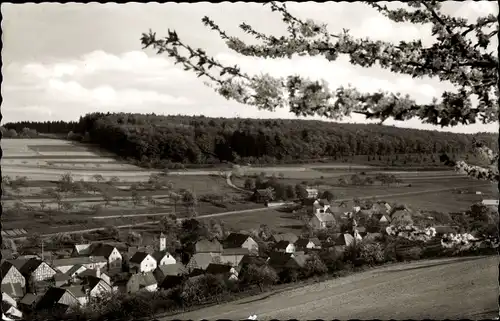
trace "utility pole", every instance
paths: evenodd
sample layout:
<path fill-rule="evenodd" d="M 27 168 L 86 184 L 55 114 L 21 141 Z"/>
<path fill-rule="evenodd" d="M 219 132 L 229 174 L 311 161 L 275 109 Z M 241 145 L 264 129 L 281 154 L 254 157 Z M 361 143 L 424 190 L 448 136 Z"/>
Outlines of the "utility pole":
<path fill-rule="evenodd" d="M 41 260 L 44 261 L 44 242 L 42 237 L 41 240 Z"/>

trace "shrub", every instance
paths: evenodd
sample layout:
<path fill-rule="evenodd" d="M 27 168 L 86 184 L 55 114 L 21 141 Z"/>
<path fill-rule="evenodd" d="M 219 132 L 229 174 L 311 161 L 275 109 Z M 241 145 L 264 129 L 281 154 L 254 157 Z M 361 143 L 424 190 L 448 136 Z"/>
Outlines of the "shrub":
<path fill-rule="evenodd" d="M 404 261 L 417 260 L 421 258 L 422 257 L 422 253 L 423 251 L 421 247 L 417 246 L 413 246 L 402 249 L 398 249 L 396 255 L 397 253 L 397 259 L 400 261 Z"/>
<path fill-rule="evenodd" d="M 327 271 L 328 273 L 328 269 L 324 262 L 322 261 L 318 255 L 314 253 L 307 259 L 305 265 L 303 269 L 303 276 L 307 278 L 314 276 L 319 276 L 324 275 Z"/>
<path fill-rule="evenodd" d="M 369 242 L 362 242 L 358 248 L 358 258 L 361 262 L 359 263 L 363 264 L 374 265 L 382 263 L 385 261 L 385 256 L 384 249 L 380 243 L 373 242 L 367 243 Z"/>

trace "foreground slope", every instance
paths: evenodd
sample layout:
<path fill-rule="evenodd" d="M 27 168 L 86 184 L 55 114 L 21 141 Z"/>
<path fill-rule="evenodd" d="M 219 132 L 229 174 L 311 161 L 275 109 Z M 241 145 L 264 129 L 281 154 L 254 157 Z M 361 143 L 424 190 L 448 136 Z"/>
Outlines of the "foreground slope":
<path fill-rule="evenodd" d="M 284 319 L 423 319 L 458 319 L 462 318 L 481 319 L 493 317 L 498 314 L 498 256 L 484 257 L 456 258 L 415 262 L 382 267 L 373 270 L 288 291 L 273 295 L 263 295 L 203 309 L 166 318 L 161 320 L 176 319 L 244 319 L 251 315 L 256 314 L 259 320 Z"/>

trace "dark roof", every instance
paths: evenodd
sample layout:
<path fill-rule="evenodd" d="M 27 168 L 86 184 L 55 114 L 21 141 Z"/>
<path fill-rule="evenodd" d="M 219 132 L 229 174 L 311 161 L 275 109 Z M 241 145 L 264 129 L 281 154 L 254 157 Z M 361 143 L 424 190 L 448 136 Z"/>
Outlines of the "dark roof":
<path fill-rule="evenodd" d="M 67 274 L 69 276 L 75 273 L 81 268 L 84 266 L 80 264 L 77 264 L 73 266 L 67 271 L 64 273 Z"/>
<path fill-rule="evenodd" d="M 185 277 L 181 275 L 167 275 L 163 280 L 160 285 L 161 288 L 166 288 L 166 289 L 174 287 L 178 285 L 181 285 Z"/>
<path fill-rule="evenodd" d="M 194 269 L 189 273 L 188 277 L 194 277 L 202 275 L 206 274 L 204 273 L 206 272 L 202 269 L 196 268 Z"/>
<path fill-rule="evenodd" d="M 106 258 L 110 258 L 109 257 L 115 248 L 116 247 L 106 244 L 99 243 L 97 244 L 92 244 L 91 250 L 91 254 L 94 256 L 102 256 Z"/>
<path fill-rule="evenodd" d="M 259 266 L 263 265 L 265 264 L 267 259 L 266 257 L 256 256 L 244 255 L 239 264 L 241 266 L 252 264 Z"/>
<path fill-rule="evenodd" d="M 219 241 L 215 239 L 211 241 L 210 241 L 206 239 L 202 239 L 195 243 L 196 254 L 197 253 L 212 252 L 216 253 L 222 251 L 222 246 Z"/>
<path fill-rule="evenodd" d="M 5 261 L 1 264 L 0 268 L 0 272 L 2 277 L 6 275 L 11 268 L 15 268 L 17 269 L 11 262 Z"/>
<path fill-rule="evenodd" d="M 136 252 L 132 257 L 130 260 L 131 263 L 135 263 L 140 264 L 149 254 L 145 252 Z"/>
<path fill-rule="evenodd" d="M 65 281 L 70 280 L 70 278 L 68 274 L 58 273 L 57 272 L 54 276 L 54 280 L 57 281 Z"/>
<path fill-rule="evenodd" d="M 230 273 L 231 267 L 230 265 L 220 264 L 210 263 L 212 264 L 209 264 L 206 270 L 206 274 L 207 273 L 215 275 Z"/>
<path fill-rule="evenodd" d="M 246 248 L 226 248 L 222 250 L 221 255 L 222 256 L 241 255 L 246 255 L 250 253 L 250 251 Z"/>
<path fill-rule="evenodd" d="M 292 253 L 272 252 L 269 257 L 268 264 L 273 267 L 284 267 L 289 261 L 292 257 Z"/>
<path fill-rule="evenodd" d="M 318 238 L 314 237 L 315 238 L 301 238 L 296 241 L 295 244 L 298 248 L 305 248 L 309 242 L 311 242 L 316 246 L 320 246 L 321 244 L 320 240 Z"/>
<path fill-rule="evenodd" d="M 224 242 L 224 247 L 227 248 L 237 248 L 242 246 L 243 244 L 250 236 L 248 235 L 243 234 L 239 233 L 230 233 Z"/>
<path fill-rule="evenodd" d="M 321 206 L 330 205 L 331 205 L 329 201 L 326 199 L 321 199 L 317 200 L 319 205 Z"/>
<path fill-rule="evenodd" d="M 23 268 L 22 267 L 31 259 L 21 258 L 17 258 L 19 259 L 9 260 L 8 261 L 8 262 L 15 266 L 19 271 Z"/>
<path fill-rule="evenodd" d="M 159 263 L 167 254 L 171 256 L 171 254 L 165 250 L 163 251 L 157 251 L 153 252 L 151 256 Z"/>
<path fill-rule="evenodd" d="M 38 300 L 42 298 L 41 297 L 40 295 L 36 295 L 31 293 L 27 293 L 19 302 L 21 304 L 27 305 L 29 306 L 33 304 L 37 303 Z"/>
<path fill-rule="evenodd" d="M 164 275 L 162 276 L 186 274 L 187 270 L 182 264 L 178 263 L 174 263 L 176 264 L 159 265 L 157 268 L 158 272 L 162 272 L 160 273 Z"/>
<path fill-rule="evenodd" d="M 277 242 L 274 246 L 275 249 L 286 249 L 291 243 L 291 242 L 284 240 Z"/>
<path fill-rule="evenodd" d="M 5 284 L 1 284 L 1 291 L 7 293 L 9 296 L 14 297 L 22 297 L 24 294 L 24 292 L 21 284 L 19 283 L 3 283 Z"/>
<path fill-rule="evenodd" d="M 37 305 L 37 309 L 48 309 L 53 308 L 56 303 L 58 303 L 61 298 L 67 291 L 66 289 L 56 287 L 52 287 L 47 290 L 47 291 L 41 298 L 38 302 Z M 70 294 L 71 292 L 68 291 Z"/>
<path fill-rule="evenodd" d="M 68 290 L 75 298 L 81 298 L 86 296 L 84 286 L 78 285 L 77 286 L 73 286 L 65 287 L 64 289 Z"/>
<path fill-rule="evenodd" d="M 14 258 L 13 253 L 13 251 L 9 249 L 3 249 L 1 250 L 2 258 L 3 260 L 12 259 Z"/>
<path fill-rule="evenodd" d="M 296 242 L 298 240 L 298 236 L 294 234 L 289 232 L 290 233 L 273 234 L 272 237 L 277 242 L 284 240 L 288 241 L 292 243 Z"/>
<path fill-rule="evenodd" d="M 33 273 L 40 265 L 46 263 L 39 259 L 33 258 L 31 259 L 29 259 L 22 267 L 20 271 L 23 275 L 29 275 Z"/>

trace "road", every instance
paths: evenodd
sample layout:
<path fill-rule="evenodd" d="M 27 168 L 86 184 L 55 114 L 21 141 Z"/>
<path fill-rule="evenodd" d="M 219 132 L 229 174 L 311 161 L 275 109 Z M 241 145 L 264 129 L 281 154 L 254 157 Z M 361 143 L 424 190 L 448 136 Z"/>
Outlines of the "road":
<path fill-rule="evenodd" d="M 497 256 L 482 257 L 451 258 L 392 265 L 354 274 L 346 277 L 331 280 L 273 294 L 266 294 L 163 318 L 162 321 L 177 319 L 196 320 L 206 319 L 210 320 L 223 319 L 243 320 L 256 313 L 258 320 L 285 319 L 309 320 L 314 319 L 400 319 L 486 319 L 498 316 L 498 266 L 499 260 Z"/>

